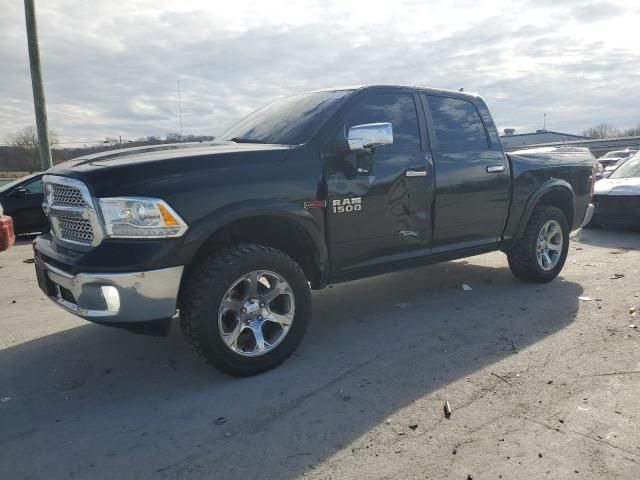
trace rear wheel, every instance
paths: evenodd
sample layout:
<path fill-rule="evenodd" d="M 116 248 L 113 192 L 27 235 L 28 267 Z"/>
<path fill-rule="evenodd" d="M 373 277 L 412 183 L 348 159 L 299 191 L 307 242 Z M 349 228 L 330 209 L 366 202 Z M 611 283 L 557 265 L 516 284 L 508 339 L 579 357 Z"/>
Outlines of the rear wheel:
<path fill-rule="evenodd" d="M 246 376 L 255 374 L 271 369 L 286 359 L 300 343 L 308 325 L 310 314 L 310 290 L 306 277 L 296 262 L 282 252 L 265 246 L 249 244 L 232 247 L 206 258 L 198 269 L 190 275 L 184 290 L 180 313 L 182 330 L 189 343 L 212 364 L 219 369 L 231 375 Z"/>
<path fill-rule="evenodd" d="M 521 280 L 535 282 L 547 282 L 552 280 L 559 274 L 563 267 L 568 253 L 569 235 L 569 226 L 565 215 L 559 208 L 539 204 L 534 210 L 522 236 L 516 241 L 507 255 L 510 268 L 513 274 Z"/>

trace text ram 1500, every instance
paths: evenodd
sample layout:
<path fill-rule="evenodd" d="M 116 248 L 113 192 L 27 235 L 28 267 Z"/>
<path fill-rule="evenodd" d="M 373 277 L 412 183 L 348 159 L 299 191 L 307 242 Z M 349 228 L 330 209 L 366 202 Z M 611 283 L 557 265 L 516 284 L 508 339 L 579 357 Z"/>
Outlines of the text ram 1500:
<path fill-rule="evenodd" d="M 555 279 L 566 261 L 570 231 L 589 218 L 596 160 L 585 148 L 551 148 L 504 153 L 494 122 L 482 97 L 464 93 L 412 87 L 371 86 L 306 93 L 280 99 L 248 116 L 214 142 L 125 149 L 87 156 L 55 166 L 45 175 L 45 211 L 53 228 L 34 242 L 37 275 L 41 289 L 60 306 L 89 321 L 132 329 L 153 325 L 166 330 L 177 311 L 187 340 L 213 365 L 232 375 L 250 375 L 272 368 L 290 355 L 300 342 L 309 322 L 311 290 L 353 279 L 499 250 L 505 252 L 513 274 L 524 281 L 545 282 Z"/>

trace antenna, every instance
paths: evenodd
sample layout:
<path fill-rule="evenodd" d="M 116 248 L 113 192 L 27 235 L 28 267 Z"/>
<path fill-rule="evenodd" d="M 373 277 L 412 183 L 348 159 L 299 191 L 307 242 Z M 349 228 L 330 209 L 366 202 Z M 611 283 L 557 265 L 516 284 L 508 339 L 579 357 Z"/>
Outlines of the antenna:
<path fill-rule="evenodd" d="M 182 115 L 181 104 L 181 94 L 180 87 L 180 83 L 179 79 L 177 83 L 178 85 L 178 95 L 179 111 L 180 131 L 180 138 L 182 141 L 183 131 Z"/>
<path fill-rule="evenodd" d="M 546 113 L 543 113 L 543 130 L 546 130 Z"/>

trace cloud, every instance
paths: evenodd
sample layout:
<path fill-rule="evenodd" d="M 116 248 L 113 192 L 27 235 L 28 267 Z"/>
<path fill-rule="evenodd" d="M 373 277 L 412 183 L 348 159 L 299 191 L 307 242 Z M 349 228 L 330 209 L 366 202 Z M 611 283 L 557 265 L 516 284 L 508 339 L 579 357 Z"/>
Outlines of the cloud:
<path fill-rule="evenodd" d="M 625 12 L 622 8 L 611 2 L 594 2 L 592 3 L 583 4 L 572 10 L 576 20 L 583 22 L 595 22 L 605 20 L 620 15 Z"/>
<path fill-rule="evenodd" d="M 627 9 L 613 1 L 592 1 L 590 2 L 582 0 L 564 0 L 560 2 L 556 0 L 534 0 L 530 2 L 525 2 L 530 6 L 541 6 L 563 12 L 569 15 L 579 22 L 596 22 L 605 20 L 622 14 L 627 10 L 632 11 L 632 8 Z"/>
<path fill-rule="evenodd" d="M 626 14 L 595 24 L 594 19 L 604 19 L 607 12 L 634 12 L 634 2 L 612 4 L 563 2 L 561 8 L 540 3 L 506 5 L 497 11 L 491 2 L 431 2 L 405 1 L 393 6 L 387 3 L 297 2 L 293 8 L 286 2 L 236 3 L 212 9 L 209 2 L 186 0 L 180 2 L 138 0 L 129 2 L 126 9 L 107 1 L 51 0 L 37 5 L 45 83 L 50 124 L 64 141 L 98 141 L 107 136 L 141 137 L 179 130 L 178 105 L 178 79 L 180 83 L 184 133 L 219 134 L 232 122 L 274 98 L 301 91 L 338 85 L 386 83 L 409 84 L 476 91 L 486 98 L 500 127 L 516 126 L 521 131 L 539 128 L 546 111 L 550 128 L 574 133 L 602 121 L 624 127 L 640 123 L 637 110 L 640 53 L 633 49 L 631 20 Z M 34 123 L 22 3 L 1 0 L 4 14 L 0 21 L 0 64 L 4 73 L 0 93 L 0 139 L 24 124 Z"/>

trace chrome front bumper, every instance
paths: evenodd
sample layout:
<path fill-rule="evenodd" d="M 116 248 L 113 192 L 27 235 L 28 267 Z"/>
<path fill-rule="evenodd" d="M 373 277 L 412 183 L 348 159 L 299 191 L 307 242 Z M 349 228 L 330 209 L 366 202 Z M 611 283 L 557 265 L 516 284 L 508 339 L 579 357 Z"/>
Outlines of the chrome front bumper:
<path fill-rule="evenodd" d="M 592 203 L 590 203 L 585 213 L 585 215 L 581 224 L 580 223 L 580 227 L 583 227 L 588 224 L 591 220 L 593 216 L 595 209 L 595 205 Z"/>
<path fill-rule="evenodd" d="M 169 318 L 175 315 L 178 291 L 184 266 L 172 267 L 153 271 L 122 273 L 81 273 L 72 275 L 36 258 L 36 270 L 39 286 L 51 300 L 70 312 L 87 320 L 106 323 L 129 322 L 142 322 Z"/>

